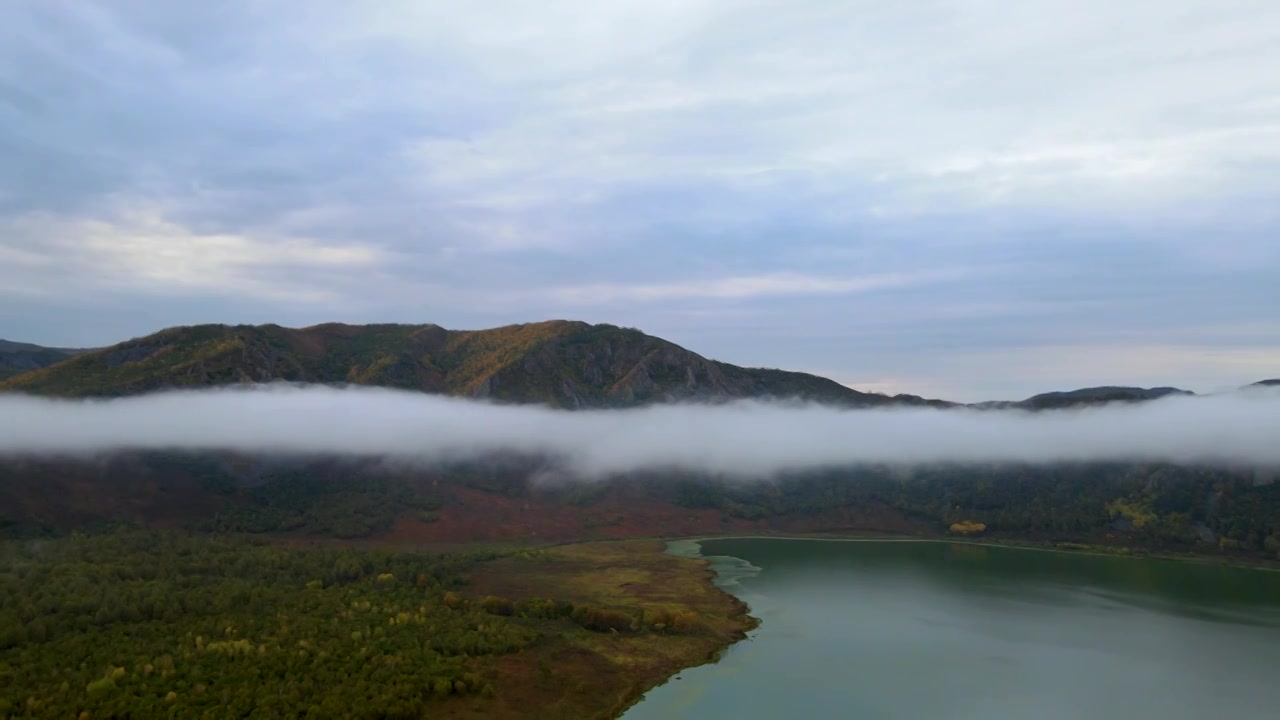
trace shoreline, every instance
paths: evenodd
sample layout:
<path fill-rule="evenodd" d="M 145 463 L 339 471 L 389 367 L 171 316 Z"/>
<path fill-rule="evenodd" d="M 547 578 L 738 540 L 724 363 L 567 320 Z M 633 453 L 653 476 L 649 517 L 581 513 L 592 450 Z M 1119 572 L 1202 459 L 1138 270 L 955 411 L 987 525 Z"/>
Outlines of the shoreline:
<path fill-rule="evenodd" d="M 1063 547 L 1063 543 L 1054 543 L 998 537 L 974 538 L 942 536 L 938 537 L 885 533 L 800 533 L 768 534 L 756 533 L 704 534 L 660 538 L 669 542 L 680 541 L 697 542 L 715 540 L 801 540 L 843 542 L 944 543 L 1057 553 L 1148 560 L 1159 560 L 1224 566 L 1280 573 L 1280 561 L 1261 558 L 1211 555 L 1200 553 L 1182 553 L 1143 549 L 1130 546 L 1115 546 L 1079 544 L 1085 547 Z"/>
<path fill-rule="evenodd" d="M 750 614 L 751 609 L 748 603 L 725 588 L 720 581 L 720 573 L 716 567 L 717 563 L 699 553 L 695 555 L 681 554 L 670 552 L 670 542 L 681 542 L 681 540 L 666 541 L 662 554 L 696 562 L 702 567 L 702 579 L 710 585 L 714 591 L 720 594 L 730 602 L 736 613 L 727 620 L 741 626 L 731 632 L 723 644 L 713 648 L 698 662 L 675 667 L 659 681 L 640 690 L 633 697 L 626 700 L 611 717 L 615 719 L 623 717 L 632 708 L 644 701 L 648 693 L 671 682 L 686 670 L 717 663 L 730 648 L 744 640 L 749 639 L 750 633 L 760 627 L 762 621 Z M 688 541 L 697 546 L 696 541 Z"/>
<path fill-rule="evenodd" d="M 489 596 L 514 599 L 553 598 L 579 606 L 624 612 L 636 618 L 660 611 L 679 613 L 690 626 L 669 633 L 661 626 L 618 632 L 593 631 L 567 622 L 545 627 L 546 641 L 498 662 L 512 693 L 498 695 L 489 717 L 580 717 L 619 718 L 651 691 L 689 668 L 717 662 L 727 648 L 742 640 L 759 624 L 745 601 L 721 587 L 711 560 L 668 553 L 668 541 L 656 538 L 611 541 L 591 541 L 518 551 L 481 564 L 471 574 L 465 596 L 474 599 Z M 539 667 L 555 668 L 540 680 Z M 594 678 L 589 688 L 583 678 Z"/>
<path fill-rule="evenodd" d="M 736 534 L 665 537 L 665 554 L 702 561 L 712 584 L 721 592 L 733 599 L 742 613 L 735 618 L 744 618 L 752 623 L 741 634 L 712 653 L 705 661 L 678 669 L 665 679 L 642 692 L 615 717 L 621 717 L 632 707 L 642 702 L 650 691 L 665 685 L 685 670 L 717 662 L 730 647 L 747 638 L 764 623 L 751 614 L 752 610 L 747 601 L 732 591 L 739 578 L 752 576 L 761 570 L 745 559 L 728 555 L 704 555 L 703 543 L 717 540 L 765 540 L 861 543 L 937 543 L 1092 556 L 1126 558 L 1138 561 L 1156 560 L 1231 567 L 1244 570 L 1259 570 L 1269 572 L 1280 572 L 1280 566 L 1273 561 L 1244 559 L 1191 554 L 1186 555 L 1117 548 L 1113 551 L 1072 548 L 1020 540 L 909 536 L 893 534 L 851 534 L 847 535 L 823 533 L 751 534 Z M 732 572 L 735 566 L 745 570 L 740 574 Z"/>
<path fill-rule="evenodd" d="M 686 670 L 717 663 L 732 646 L 750 638 L 750 634 L 761 626 L 762 620 L 750 614 L 752 609 L 746 601 L 727 589 L 735 580 L 731 577 L 730 582 L 722 582 L 725 578 L 717 558 L 730 559 L 749 566 L 745 560 L 728 556 L 705 556 L 701 554 L 700 540 L 683 538 L 664 539 L 662 554 L 698 563 L 702 569 L 702 579 L 731 603 L 736 612 L 729 620 L 741 626 L 728 637 L 726 642 L 710 651 L 702 661 L 677 667 L 659 681 L 639 692 L 614 714 L 613 718 L 621 718 L 632 708 L 644 701 L 648 693 L 671 682 Z M 686 543 L 693 552 L 672 552 L 674 543 Z"/>

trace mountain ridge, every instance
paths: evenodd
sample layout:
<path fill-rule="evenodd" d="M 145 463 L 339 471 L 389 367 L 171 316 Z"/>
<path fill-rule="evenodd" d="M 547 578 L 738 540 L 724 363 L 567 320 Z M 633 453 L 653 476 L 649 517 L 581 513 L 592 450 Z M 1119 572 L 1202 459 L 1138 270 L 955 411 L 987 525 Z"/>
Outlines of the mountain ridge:
<path fill-rule="evenodd" d="M 0 381 L 0 391 L 69 397 L 111 397 L 168 389 L 277 381 L 363 384 L 498 401 L 547 404 L 565 408 L 620 407 L 684 400 L 716 401 L 752 397 L 798 398 L 846 406 L 867 407 L 894 404 L 949 404 L 909 395 L 890 396 L 861 392 L 816 375 L 765 368 L 746 368 L 706 358 L 668 341 L 631 328 L 561 319 L 480 330 L 448 330 L 436 324 L 323 324 L 294 329 L 275 325 L 204 325 L 176 327 L 82 354 Z"/>
<path fill-rule="evenodd" d="M 1065 391 L 1052 391 L 1038 394 L 1019 401 L 988 401 L 971 405 L 980 409 L 1015 409 L 1038 410 L 1061 409 L 1080 406 L 1124 402 L 1129 403 L 1153 400 L 1173 395 L 1196 396 L 1194 392 L 1174 387 L 1165 386 L 1148 388 L 1129 386 L 1097 386 Z"/>
<path fill-rule="evenodd" d="M 39 536 L 120 521 L 227 532 L 426 542 L 494 541 L 780 532 L 890 532 L 943 537 L 954 524 L 984 527 L 992 536 L 1078 547 L 1115 545 L 1272 558 L 1280 556 L 1280 484 L 1275 468 L 1175 466 L 1157 463 L 994 464 L 905 468 L 864 466 L 789 473 L 772 481 L 747 484 L 692 472 L 637 473 L 590 483 L 545 483 L 549 470 L 539 457 L 495 456 L 470 463 L 396 467 L 367 458 L 289 457 L 226 451 L 127 451 L 96 457 L 0 456 L 0 536 Z M 954 404 L 920 398 L 862 393 L 814 375 L 723 364 L 634 329 L 566 321 L 550 321 L 475 331 L 452 331 L 433 324 L 356 326 L 331 323 L 296 329 L 267 325 L 177 327 L 96 350 L 0 382 L 0 391 L 60 397 L 112 397 L 162 390 L 276 381 L 373 385 L 506 402 L 538 402 L 563 407 L 623 407 L 682 400 L 714 402 L 747 397 L 798 397 L 856 407 Z M 1143 402 L 1185 390 L 1104 386 L 1038 395 L 1002 406 L 1038 411 L 1099 402 Z"/>
<path fill-rule="evenodd" d="M 54 348 L 0 339 L 0 391 L 67 397 L 112 397 L 160 390 L 276 381 L 371 385 L 506 402 L 548 404 L 564 408 L 624 407 L 671 401 L 718 401 L 757 397 L 796 398 L 848 407 L 915 406 L 1048 410 L 1120 402 L 1143 402 L 1173 395 L 1195 396 L 1194 392 L 1173 387 L 1101 386 L 1041 393 L 1022 400 L 959 403 L 907 394 L 890 395 L 859 391 L 818 375 L 770 368 L 747 368 L 708 358 L 666 340 L 632 328 L 570 320 L 551 320 L 476 330 L 451 330 L 432 323 L 352 325 L 332 322 L 291 329 L 276 324 L 248 325 L 210 324 L 172 327 L 99 349 Z M 1277 379 L 1254 382 L 1245 389 L 1280 384 Z"/>
<path fill-rule="evenodd" d="M 18 342 L 0 339 L 0 381 L 59 363 L 87 351 L 87 349 L 47 347 L 29 343 Z"/>

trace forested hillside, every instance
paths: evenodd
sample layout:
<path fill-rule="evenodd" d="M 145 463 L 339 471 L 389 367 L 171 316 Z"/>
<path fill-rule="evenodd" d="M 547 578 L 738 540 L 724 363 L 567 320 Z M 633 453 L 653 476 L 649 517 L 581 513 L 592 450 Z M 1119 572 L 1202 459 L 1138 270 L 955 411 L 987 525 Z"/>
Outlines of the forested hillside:
<path fill-rule="evenodd" d="M 893 396 L 861 392 L 816 375 L 775 369 L 741 367 L 703 357 L 672 343 L 632 328 L 559 320 L 479 330 L 448 330 L 433 324 L 318 325 L 294 330 L 276 325 L 208 325 L 177 327 L 96 350 L 71 350 L 0 341 L 0 391 L 67 397 L 114 397 L 162 390 L 279 381 L 332 384 L 347 383 L 569 408 L 623 407 L 683 400 L 716 401 L 743 398 L 800 398 L 841 406 L 927 405 L 946 408 L 959 404 L 901 393 Z M 976 403 L 980 408 L 1046 410 L 1115 402 L 1140 402 L 1193 392 L 1171 387 L 1103 386 L 1043 393 L 1021 400 Z M 1280 381 L 1264 380 L 1253 385 L 1264 386 Z"/>
<path fill-rule="evenodd" d="M 0 458 L 0 531 L 15 535 L 55 534 L 120 519 L 196 530 L 346 539 L 402 536 L 455 542 L 479 539 L 557 539 L 714 533 L 733 529 L 934 534 L 958 531 L 1058 543 L 1079 543 L 1263 556 L 1280 552 L 1280 491 L 1270 468 L 1193 468 L 1157 465 L 940 465 L 909 468 L 845 467 L 751 483 L 671 472 L 565 482 L 543 459 L 510 457 L 465 465 L 393 468 L 380 463 L 339 458 L 282 458 L 214 453 L 118 453 L 89 460 L 30 456 Z M 946 402 L 862 393 L 813 375 L 738 367 L 708 359 L 637 330 L 562 320 L 475 331 L 450 331 L 434 325 L 322 325 L 296 330 L 273 325 L 181 327 L 78 355 L 0 382 L 0 391 L 67 397 L 121 396 L 160 390 L 277 381 L 368 384 L 434 393 L 572 408 L 623 407 L 670 401 L 795 396 L 851 408 Z M 981 404 L 984 408 L 1062 412 L 1081 404 L 1150 401 L 1187 391 L 1170 388 L 1103 387 L 1041 394 L 1020 402 Z"/>
<path fill-rule="evenodd" d="M 1038 394 L 1019 402 L 1008 404 L 1015 407 L 1034 410 L 1058 409 L 1078 406 L 1117 402 L 1139 402 L 1158 399 L 1166 396 L 1195 395 L 1189 391 L 1171 387 L 1142 388 L 1136 387 L 1103 386 L 1066 391 L 1058 391 Z"/>
<path fill-rule="evenodd" d="M 564 408 L 621 407 L 676 400 L 720 400 L 750 397 L 806 398 L 839 405 L 860 406 L 927 402 L 915 396 L 890 397 L 857 391 L 815 375 L 771 369 L 750 369 L 710 360 L 669 342 L 632 329 L 565 321 L 553 321 L 476 331 L 450 331 L 435 325 L 322 325 L 294 330 L 274 325 L 250 326 L 207 325 L 175 328 L 81 355 L 68 361 L 0 381 L 0 391 L 71 397 L 119 396 L 173 388 L 202 387 L 251 382 L 355 383 L 512 402 L 548 404 Z"/>
<path fill-rule="evenodd" d="M 35 459 L 0 464 L 0 531 L 19 536 L 57 535 L 119 519 L 195 530 L 345 539 L 390 538 L 453 542 L 476 540 L 562 541 L 586 538 L 687 535 L 745 531 L 895 532 L 942 536 L 956 523 L 980 523 L 985 534 L 1013 539 L 1275 558 L 1280 550 L 1280 485 L 1273 470 L 1201 468 L 1154 464 L 935 465 L 904 468 L 865 466 L 786 475 L 762 483 L 676 472 L 631 474 L 587 482 L 558 481 L 555 467 L 538 458 L 509 457 L 481 463 L 404 467 L 335 458 L 269 459 L 213 454 L 121 454 L 94 461 Z"/>
<path fill-rule="evenodd" d="M 659 544 L 585 546 L 547 551 L 471 551 L 446 554 L 284 543 L 237 536 L 195 535 L 121 528 L 36 542 L 0 541 L 0 717 L 143 718 L 281 717 L 411 719 L 426 717 L 549 718 L 610 717 L 677 668 L 698 663 L 751 627 L 738 602 L 711 587 L 700 562 L 663 555 Z M 625 562 L 631 579 L 652 577 L 663 598 L 610 582 L 609 568 Z M 488 566 L 495 563 L 507 596 L 489 593 Z"/>
<path fill-rule="evenodd" d="M 51 348 L 32 344 L 0 340 L 0 381 L 19 375 L 62 362 L 86 351 L 77 349 Z"/>

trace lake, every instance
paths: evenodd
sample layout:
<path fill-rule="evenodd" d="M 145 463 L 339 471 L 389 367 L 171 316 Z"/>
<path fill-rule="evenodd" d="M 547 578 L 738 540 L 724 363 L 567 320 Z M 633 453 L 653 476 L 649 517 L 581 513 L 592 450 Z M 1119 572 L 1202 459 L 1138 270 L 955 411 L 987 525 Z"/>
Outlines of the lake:
<path fill-rule="evenodd" d="M 748 639 L 729 648 L 718 663 L 689 669 L 651 692 L 623 716 L 627 720 L 789 718 L 904 719 L 1191 719 L 1280 717 L 1280 573 L 1178 561 L 1060 553 L 945 542 L 721 539 L 672 542 L 670 551 L 712 558 L 723 587 L 746 601 L 763 624 Z"/>

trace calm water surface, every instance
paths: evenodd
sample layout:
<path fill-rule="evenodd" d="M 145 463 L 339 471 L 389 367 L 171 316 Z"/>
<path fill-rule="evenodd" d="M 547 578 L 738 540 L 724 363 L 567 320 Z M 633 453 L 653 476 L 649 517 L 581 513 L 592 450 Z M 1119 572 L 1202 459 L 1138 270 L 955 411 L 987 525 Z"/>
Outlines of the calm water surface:
<path fill-rule="evenodd" d="M 733 539 L 700 542 L 702 555 L 714 559 L 723 586 L 749 603 L 762 624 L 748 639 L 730 648 L 719 663 L 691 669 L 651 692 L 623 717 L 627 720 L 782 718 L 849 718 L 853 720 L 947 718 L 1216 720 L 1220 718 L 1280 718 L 1280 573 L 1159 560 L 1108 557 L 929 542 L 843 542 L 767 539 Z M 686 541 L 671 544 L 673 552 L 697 553 L 699 544 Z"/>

